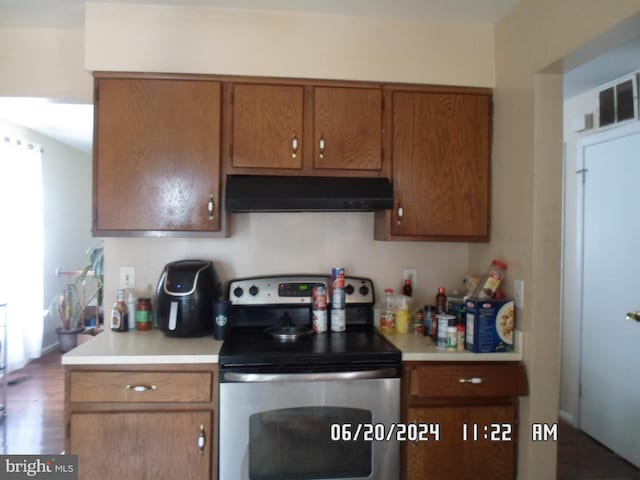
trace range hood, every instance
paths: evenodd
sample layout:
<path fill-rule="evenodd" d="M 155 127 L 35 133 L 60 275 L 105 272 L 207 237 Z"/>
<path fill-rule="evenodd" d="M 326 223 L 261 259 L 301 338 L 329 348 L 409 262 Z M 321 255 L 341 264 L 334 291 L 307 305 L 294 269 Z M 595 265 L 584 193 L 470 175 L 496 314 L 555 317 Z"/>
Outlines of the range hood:
<path fill-rule="evenodd" d="M 277 211 L 369 211 L 393 208 L 393 188 L 388 179 L 375 177 L 331 177 L 297 176 L 228 175 L 226 181 L 226 208 L 228 212 Z"/>

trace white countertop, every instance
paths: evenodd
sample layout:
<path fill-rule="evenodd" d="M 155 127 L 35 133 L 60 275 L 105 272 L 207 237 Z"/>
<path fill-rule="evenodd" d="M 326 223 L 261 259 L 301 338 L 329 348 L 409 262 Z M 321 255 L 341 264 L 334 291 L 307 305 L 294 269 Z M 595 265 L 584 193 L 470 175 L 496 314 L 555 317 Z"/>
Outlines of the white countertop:
<path fill-rule="evenodd" d="M 218 354 L 223 341 L 217 341 L 211 336 L 196 338 L 170 338 L 158 329 L 147 331 L 115 332 L 110 330 L 106 330 L 70 351 L 62 356 L 62 365 L 69 365 L 155 364 L 183 364 L 206 363 L 218 363 Z"/>
<path fill-rule="evenodd" d="M 475 353 L 468 351 L 452 351 L 436 348 L 432 338 L 414 334 L 390 334 L 384 336 L 402 352 L 402 361 L 521 361 L 523 358 L 522 351 L 519 347 L 522 343 L 522 332 L 516 331 L 515 346 L 515 351 L 511 352 L 481 353 Z"/>
<path fill-rule="evenodd" d="M 158 329 L 148 331 L 117 332 L 106 330 L 62 356 L 62 365 L 164 364 L 218 363 L 219 359 L 218 354 L 223 342 L 215 340 L 212 336 L 196 338 L 170 338 Z M 517 345 L 522 345 L 521 332 L 516 331 L 516 351 L 495 353 L 474 353 L 467 351 L 449 351 L 436 348 L 433 341 L 428 337 L 412 334 L 393 334 L 385 336 L 402 352 L 402 361 L 521 361 L 523 357 L 522 352 Z"/>

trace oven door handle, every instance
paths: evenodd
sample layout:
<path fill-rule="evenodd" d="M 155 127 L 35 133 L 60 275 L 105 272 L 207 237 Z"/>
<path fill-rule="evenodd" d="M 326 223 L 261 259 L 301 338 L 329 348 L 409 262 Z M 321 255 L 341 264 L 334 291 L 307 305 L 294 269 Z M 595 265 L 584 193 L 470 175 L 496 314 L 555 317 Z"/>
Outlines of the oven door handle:
<path fill-rule="evenodd" d="M 223 372 L 222 377 L 223 381 L 243 383 L 262 382 L 289 382 L 312 381 L 337 381 L 352 380 L 375 379 L 399 377 L 399 369 L 394 367 L 372 370 L 337 372 L 301 373 L 251 373 L 229 372 Z"/>

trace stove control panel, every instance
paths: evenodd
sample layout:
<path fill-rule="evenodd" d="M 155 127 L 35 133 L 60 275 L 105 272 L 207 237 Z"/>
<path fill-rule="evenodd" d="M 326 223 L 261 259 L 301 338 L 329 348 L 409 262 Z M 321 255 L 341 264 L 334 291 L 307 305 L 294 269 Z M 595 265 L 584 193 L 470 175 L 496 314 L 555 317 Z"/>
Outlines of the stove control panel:
<path fill-rule="evenodd" d="M 322 285 L 327 289 L 329 302 L 331 293 L 330 289 L 331 278 L 327 276 L 315 275 L 288 275 L 286 276 L 254 277 L 232 280 L 229 284 L 229 299 L 233 305 L 311 305 L 313 286 Z M 369 304 L 373 305 L 375 301 L 373 285 L 371 279 L 346 276 L 345 281 L 345 296 L 347 304 Z"/>

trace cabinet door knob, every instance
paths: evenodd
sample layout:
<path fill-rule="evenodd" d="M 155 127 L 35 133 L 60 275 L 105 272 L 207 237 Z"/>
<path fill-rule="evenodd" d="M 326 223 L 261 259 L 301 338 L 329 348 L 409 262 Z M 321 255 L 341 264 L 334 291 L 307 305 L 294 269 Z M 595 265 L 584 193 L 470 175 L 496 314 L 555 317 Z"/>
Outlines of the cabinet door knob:
<path fill-rule="evenodd" d="M 483 379 L 479 377 L 472 377 L 470 378 L 461 378 L 459 379 L 459 383 L 463 383 L 480 384 L 483 382 Z"/>
<path fill-rule="evenodd" d="M 627 320 L 636 321 L 640 322 L 640 311 L 633 311 L 635 312 L 631 312 L 627 313 L 626 318 Z"/>
<path fill-rule="evenodd" d="M 296 134 L 294 131 L 293 136 L 291 143 L 292 153 L 292 158 L 296 158 L 297 157 L 297 153 L 299 146 L 299 142 Z"/>
<path fill-rule="evenodd" d="M 157 386 L 155 385 L 136 385 L 126 384 L 125 387 L 126 390 L 137 392 L 153 391 L 157 390 Z"/>
<path fill-rule="evenodd" d="M 201 423 L 198 438 L 198 446 L 200 455 L 204 454 L 204 450 L 206 442 L 205 435 L 204 425 L 202 424 Z"/>
<path fill-rule="evenodd" d="M 321 135 L 319 141 L 319 155 L 320 159 L 324 159 L 324 157 L 326 146 L 326 142 L 323 136 L 324 135 Z"/>
<path fill-rule="evenodd" d="M 208 199 L 207 205 L 207 209 L 209 217 L 209 221 L 214 219 L 214 212 L 215 204 L 213 194 L 210 194 L 209 201 Z"/>

